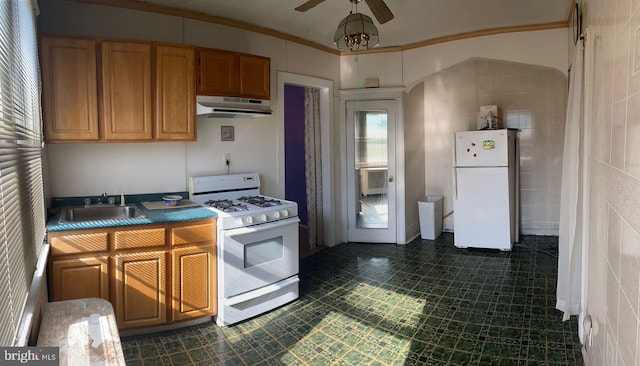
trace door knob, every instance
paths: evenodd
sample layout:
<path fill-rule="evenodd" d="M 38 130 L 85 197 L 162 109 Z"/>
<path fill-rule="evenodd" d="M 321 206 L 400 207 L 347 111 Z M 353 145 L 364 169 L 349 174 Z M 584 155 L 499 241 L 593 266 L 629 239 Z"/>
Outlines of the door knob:
<path fill-rule="evenodd" d="M 391 184 L 392 183 L 394 179 L 392 176 L 388 178 L 388 180 Z"/>

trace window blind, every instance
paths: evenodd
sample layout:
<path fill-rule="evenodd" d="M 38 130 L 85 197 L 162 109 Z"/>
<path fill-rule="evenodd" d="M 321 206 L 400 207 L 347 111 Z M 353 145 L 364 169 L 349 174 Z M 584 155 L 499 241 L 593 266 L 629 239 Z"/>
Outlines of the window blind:
<path fill-rule="evenodd" d="M 35 18 L 37 3 L 27 0 L 0 0 L 0 345 L 13 346 L 35 268 L 37 257 L 45 235 L 45 217 L 42 156 L 43 149 L 40 98 L 40 80 L 38 62 Z"/>

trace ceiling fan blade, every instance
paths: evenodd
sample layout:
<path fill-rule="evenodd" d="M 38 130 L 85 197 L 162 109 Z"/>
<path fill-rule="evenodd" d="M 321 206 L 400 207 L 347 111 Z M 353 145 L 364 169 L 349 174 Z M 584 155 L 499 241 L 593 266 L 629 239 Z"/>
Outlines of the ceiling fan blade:
<path fill-rule="evenodd" d="M 371 11 L 380 24 L 383 24 L 393 19 L 394 15 L 393 14 L 388 7 L 384 2 L 384 0 L 365 0 Z"/>
<path fill-rule="evenodd" d="M 300 12 L 304 12 L 308 10 L 325 1 L 326 0 L 310 0 L 295 8 L 295 10 Z"/>

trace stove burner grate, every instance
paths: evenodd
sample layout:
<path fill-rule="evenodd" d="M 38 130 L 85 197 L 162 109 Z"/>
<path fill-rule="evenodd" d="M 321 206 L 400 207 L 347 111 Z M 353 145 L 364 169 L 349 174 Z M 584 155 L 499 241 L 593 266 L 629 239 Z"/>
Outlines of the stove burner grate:
<path fill-rule="evenodd" d="M 282 203 L 280 200 L 267 198 L 262 196 L 243 196 L 238 198 L 238 200 L 253 205 L 260 207 L 270 207 L 282 205 Z"/>
<path fill-rule="evenodd" d="M 234 212 L 245 211 L 249 209 L 246 205 L 235 203 L 227 199 L 223 200 L 210 200 L 203 203 L 209 206 L 220 210 L 224 212 Z"/>

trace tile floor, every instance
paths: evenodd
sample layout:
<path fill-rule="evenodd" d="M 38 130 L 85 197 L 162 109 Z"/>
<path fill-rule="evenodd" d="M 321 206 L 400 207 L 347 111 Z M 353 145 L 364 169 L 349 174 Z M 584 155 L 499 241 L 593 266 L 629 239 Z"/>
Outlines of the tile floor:
<path fill-rule="evenodd" d="M 269 313 L 236 325 L 222 329 L 210 323 L 168 332 L 122 338 L 122 344 L 128 365 L 441 365 L 583 365 L 575 317 L 563 324 L 560 312 L 554 309 L 557 263 L 557 237 L 526 236 L 511 252 L 457 249 L 452 244 L 453 234 L 444 233 L 435 241 L 417 239 L 405 246 L 349 243 L 336 246 L 301 260 L 301 299 Z"/>

